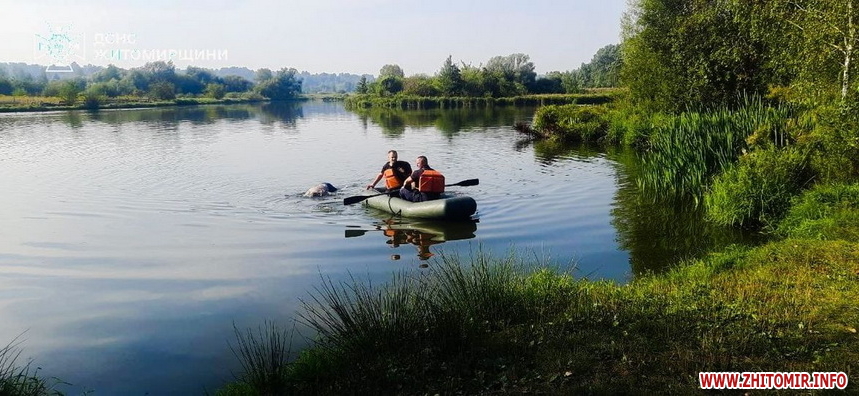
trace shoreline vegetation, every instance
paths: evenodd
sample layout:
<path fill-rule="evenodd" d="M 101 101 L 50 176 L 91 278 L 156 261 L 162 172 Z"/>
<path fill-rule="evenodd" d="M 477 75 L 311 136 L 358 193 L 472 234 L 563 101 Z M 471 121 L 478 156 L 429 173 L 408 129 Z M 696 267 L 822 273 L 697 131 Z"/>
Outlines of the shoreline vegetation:
<path fill-rule="evenodd" d="M 665 272 L 640 275 L 626 284 L 580 279 L 547 263 L 513 254 L 496 258 L 477 250 L 469 257 L 439 255 L 425 271 L 401 272 L 380 288 L 360 280 L 337 284 L 325 278 L 299 314 L 300 321 L 318 333 L 313 345 L 291 360 L 287 331 L 273 324 L 256 332 L 236 330 L 238 345 L 233 350 L 247 371 L 218 391 L 217 395 L 316 394 L 495 394 L 504 392 L 561 394 L 700 393 L 699 372 L 858 372 L 859 354 L 859 83 L 855 78 L 858 10 L 849 2 L 822 5 L 814 2 L 719 2 L 667 8 L 661 1 L 630 2 L 621 45 L 602 48 L 589 66 L 537 79 L 526 54 L 491 58 L 484 67 L 458 66 L 449 57 L 435 76 L 406 76 L 397 65 L 384 65 L 376 82 L 362 80 L 345 102 L 352 107 L 426 108 L 495 105 L 529 94 L 581 94 L 588 87 L 624 87 L 607 103 L 566 103 L 572 96 L 549 96 L 537 111 L 532 124 L 515 126 L 533 138 L 632 146 L 644 161 L 634 177 L 643 197 L 669 205 L 687 199 L 705 210 L 709 222 L 756 231 L 768 238 L 758 246 L 732 246 L 697 259 L 677 263 Z M 255 89 L 267 98 L 282 91 L 270 83 Z M 290 72 L 280 73 L 288 94 L 296 92 Z M 156 78 L 166 65 L 154 65 L 148 73 Z M 856 393 L 857 385 L 849 383 L 846 392 Z M 163 79 L 148 90 L 158 93 Z"/>
<path fill-rule="evenodd" d="M 433 97 L 402 95 L 383 97 L 367 94 L 350 95 L 343 100 L 347 109 L 362 109 L 375 107 L 393 109 L 401 109 L 405 110 L 418 109 L 476 108 L 498 106 L 541 106 L 566 104 L 583 105 L 593 105 L 610 103 L 618 95 L 617 90 L 604 89 L 591 92 L 575 94 L 535 94 L 506 97 L 493 97 L 433 96 Z"/>
<path fill-rule="evenodd" d="M 272 102 L 268 99 L 260 97 L 229 97 L 217 99 L 213 98 L 199 97 L 178 98 L 166 100 L 155 100 L 138 97 L 120 97 L 101 103 L 96 107 L 84 104 L 79 104 L 70 106 L 63 104 L 61 100 L 53 97 L 28 96 L 12 97 L 0 95 L 0 113 L 27 112 L 42 112 L 78 110 L 91 111 L 121 109 L 132 109 L 179 106 L 210 105 L 227 105 L 234 104 Z M 299 101 L 316 100 L 325 101 L 343 101 L 345 96 L 340 94 L 303 94 L 288 100 Z"/>
<path fill-rule="evenodd" d="M 384 393 L 411 394 L 469 394 L 528 393 L 569 394 L 658 393 L 689 394 L 699 391 L 698 372 L 855 372 L 859 357 L 859 308 L 859 184 L 819 186 L 802 195 L 777 228 L 777 237 L 758 247 L 734 246 L 699 259 L 681 263 L 666 273 L 645 275 L 626 284 L 582 279 L 538 259 L 523 259 L 524 255 L 493 257 L 478 250 L 467 257 L 441 255 L 426 272 L 398 272 L 388 284 L 375 287 L 359 279 L 337 284 L 326 278 L 299 315 L 300 320 L 320 334 L 313 345 L 291 361 L 284 358 L 286 330 L 259 331 L 255 337 L 239 337 L 243 367 L 256 367 L 218 391 L 217 395 Z M 278 362 L 258 360 L 265 356 L 279 356 Z M 248 356 L 258 357 L 252 365 Z"/>

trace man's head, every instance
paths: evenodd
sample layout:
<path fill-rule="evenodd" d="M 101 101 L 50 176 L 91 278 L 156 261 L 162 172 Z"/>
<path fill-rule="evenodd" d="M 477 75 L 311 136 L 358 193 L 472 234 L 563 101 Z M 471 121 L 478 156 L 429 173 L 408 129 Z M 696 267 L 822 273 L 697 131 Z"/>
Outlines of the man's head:
<path fill-rule="evenodd" d="M 398 158 L 398 154 L 397 151 L 393 150 L 390 150 L 388 153 L 388 159 L 390 163 L 396 162 Z"/>
<path fill-rule="evenodd" d="M 428 161 L 426 156 L 418 156 L 416 160 L 416 164 L 418 168 L 422 168 L 427 167 L 429 166 Z"/>

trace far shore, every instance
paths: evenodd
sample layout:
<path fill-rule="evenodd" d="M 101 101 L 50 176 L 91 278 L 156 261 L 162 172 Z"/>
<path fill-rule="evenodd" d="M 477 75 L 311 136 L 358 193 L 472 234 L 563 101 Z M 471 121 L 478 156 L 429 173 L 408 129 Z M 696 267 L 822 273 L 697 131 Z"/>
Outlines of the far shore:
<path fill-rule="evenodd" d="M 92 111 L 118 109 L 133 109 L 178 106 L 211 105 L 223 105 L 249 103 L 260 103 L 271 102 L 271 100 L 263 98 L 224 98 L 220 99 L 210 98 L 178 98 L 170 100 L 152 100 L 145 98 L 123 98 L 94 107 L 83 104 L 68 105 L 62 104 L 59 99 L 51 97 L 39 97 L 27 96 L 14 98 L 0 95 L 0 113 L 35 112 L 47 112 L 81 110 Z M 335 101 L 343 100 L 344 94 L 306 94 L 295 98 L 296 101 L 312 100 Z"/>

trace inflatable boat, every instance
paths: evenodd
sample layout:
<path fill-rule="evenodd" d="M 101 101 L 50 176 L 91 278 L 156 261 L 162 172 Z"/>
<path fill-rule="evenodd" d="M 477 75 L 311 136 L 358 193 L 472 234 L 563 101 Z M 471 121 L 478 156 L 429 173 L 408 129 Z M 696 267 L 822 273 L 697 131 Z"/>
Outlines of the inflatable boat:
<path fill-rule="evenodd" d="M 443 220 L 461 220 L 470 219 L 477 209 L 476 201 L 468 196 L 444 194 L 438 199 L 421 202 L 412 202 L 396 197 L 392 197 L 386 194 L 381 194 L 375 190 L 366 190 L 363 195 L 372 196 L 363 201 L 364 205 L 390 214 L 412 218 Z"/>

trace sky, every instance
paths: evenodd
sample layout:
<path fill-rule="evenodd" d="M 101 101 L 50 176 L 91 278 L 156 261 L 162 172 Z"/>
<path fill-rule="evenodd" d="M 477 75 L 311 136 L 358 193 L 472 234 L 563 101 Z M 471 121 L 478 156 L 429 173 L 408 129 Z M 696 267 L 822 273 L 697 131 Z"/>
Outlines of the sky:
<path fill-rule="evenodd" d="M 208 68 L 236 67 L 280 69 L 285 67 L 313 73 L 345 73 L 377 75 L 383 64 L 398 64 L 407 76 L 418 74 L 435 75 L 449 55 L 456 64 L 479 66 L 493 57 L 521 53 L 528 55 L 538 74 L 572 70 L 589 61 L 600 47 L 620 42 L 621 17 L 626 8 L 626 0 L 492 0 L 488 1 L 458 0 L 234 0 L 192 1 L 170 0 L 0 0 L 0 62 L 19 62 L 45 65 L 78 63 L 104 66 L 111 64 L 124 68 L 138 67 L 152 60 L 172 60 L 179 69 L 189 65 Z"/>

